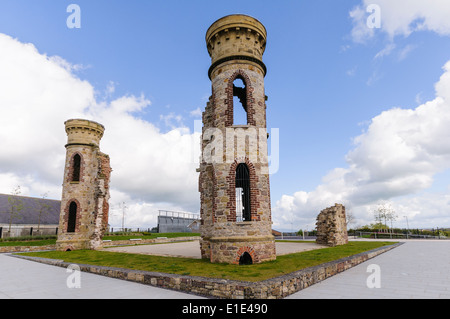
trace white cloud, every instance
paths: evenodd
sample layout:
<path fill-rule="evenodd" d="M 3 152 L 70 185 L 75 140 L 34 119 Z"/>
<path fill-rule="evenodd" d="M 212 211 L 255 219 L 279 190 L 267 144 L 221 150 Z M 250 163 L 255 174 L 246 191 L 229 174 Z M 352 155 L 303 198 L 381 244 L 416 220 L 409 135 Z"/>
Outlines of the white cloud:
<path fill-rule="evenodd" d="M 202 113 L 202 112 L 199 106 L 197 109 L 193 110 L 190 112 L 190 116 L 195 117 L 200 117 L 201 119 Z"/>
<path fill-rule="evenodd" d="M 381 31 L 387 34 L 391 40 L 396 36 L 409 36 L 411 33 L 419 31 L 431 31 L 444 36 L 450 35 L 450 3 L 446 0 L 435 0 L 431 1 L 425 0 L 362 0 L 361 4 L 350 11 L 350 16 L 353 22 L 353 28 L 351 34 L 354 41 L 358 43 L 364 43 L 371 39 L 378 29 L 368 27 L 366 22 L 370 14 L 366 12 L 366 8 L 370 5 L 377 4 L 381 10 Z"/>
<path fill-rule="evenodd" d="M 444 72 L 436 86 L 436 98 L 413 109 L 394 108 L 386 111 L 373 118 L 366 131 L 354 139 L 354 148 L 346 154 L 347 168 L 336 168 L 326 175 L 321 184 L 312 193 L 298 192 L 291 196 L 285 195 L 273 206 L 274 218 L 279 225 L 285 222 L 285 216 L 296 219 L 298 223 L 312 222 L 321 210 L 336 203 L 342 203 L 350 206 L 362 223 L 373 222 L 371 211 L 373 206 L 380 201 L 393 200 L 397 208 L 405 213 L 401 216 L 416 213 L 422 222 L 439 224 L 449 219 L 435 220 L 442 217 L 443 211 L 448 211 L 448 200 L 450 193 L 442 195 L 422 193 L 433 185 L 434 176 L 450 168 L 450 97 L 450 61 L 444 67 Z"/>
<path fill-rule="evenodd" d="M 5 35 L 0 34 L 0 45 L 2 49 L 0 53 L 0 86 L 2 90 L 0 97 L 1 114 L 0 119 L 0 145 L 2 150 L 0 154 L 1 172 L 19 172 L 20 176 L 32 175 L 48 182 L 61 182 L 61 177 L 57 170 L 63 157 L 60 147 L 65 144 L 65 137 L 55 133 L 64 131 L 63 123 L 69 117 L 81 117 L 87 108 L 95 102 L 93 97 L 94 93 L 92 88 L 88 83 L 73 76 L 67 70 L 44 55 L 38 53 L 33 45 L 20 43 Z"/>
<path fill-rule="evenodd" d="M 357 6 L 348 13 L 353 23 L 353 27 L 351 33 L 352 38 L 354 42 L 359 43 L 365 43 L 369 39 L 371 39 L 374 35 L 374 29 L 367 26 L 367 18 L 368 16 L 366 12 L 365 7 L 361 6 Z"/>
<path fill-rule="evenodd" d="M 169 114 L 165 115 L 160 115 L 160 119 L 164 124 L 165 126 L 170 128 L 173 129 L 178 129 L 184 127 L 183 121 L 183 117 L 180 115 L 173 113 L 175 112 L 170 112 Z"/>
<path fill-rule="evenodd" d="M 110 155 L 113 172 L 111 180 L 112 195 L 111 202 L 113 206 L 125 199 L 132 208 L 130 219 L 153 222 L 156 209 L 175 208 L 194 212 L 198 211 L 199 199 L 195 158 L 196 150 L 200 144 L 200 137 L 198 133 L 192 134 L 184 127 L 177 127 L 181 119 L 174 114 L 164 120 L 173 121 L 173 129 L 166 133 L 161 133 L 155 125 L 139 117 L 152 103 L 144 96 L 123 96 L 111 101 L 97 101 L 95 89 L 89 82 L 80 79 L 73 73 L 79 68 L 58 57 L 49 57 L 38 52 L 32 44 L 24 44 L 4 34 L 0 34 L 0 85 L 2 89 L 0 98 L 0 192 L 9 193 L 14 186 L 21 185 L 23 194 L 37 196 L 49 190 L 51 198 L 60 198 L 65 151 L 64 147 L 67 138 L 64 129 L 64 122 L 71 118 L 87 118 L 102 123 L 106 129 L 101 144 L 101 150 Z M 105 99 L 114 92 L 114 82 L 109 82 Z"/>
<path fill-rule="evenodd" d="M 357 71 L 357 66 L 354 67 L 346 71 L 347 76 L 351 77 L 355 76 L 355 75 Z"/>
<path fill-rule="evenodd" d="M 396 44 L 390 43 L 389 44 L 375 55 L 374 59 L 378 59 L 391 54 L 391 53 L 395 48 L 396 46 L 394 45 Z"/>
<path fill-rule="evenodd" d="M 409 44 L 402 48 L 398 55 L 398 60 L 401 61 L 405 59 L 413 50 L 417 48 L 417 47 L 418 46 Z"/>

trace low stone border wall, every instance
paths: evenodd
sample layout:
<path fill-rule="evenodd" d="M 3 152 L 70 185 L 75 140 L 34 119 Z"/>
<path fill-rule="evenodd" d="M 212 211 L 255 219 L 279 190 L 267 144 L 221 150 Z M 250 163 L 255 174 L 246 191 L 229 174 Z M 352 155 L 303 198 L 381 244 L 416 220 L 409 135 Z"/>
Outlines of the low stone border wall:
<path fill-rule="evenodd" d="M 386 246 L 331 262 L 308 268 L 278 277 L 258 282 L 249 282 L 170 274 L 152 272 L 117 268 L 88 265 L 78 265 L 81 271 L 107 276 L 114 278 L 132 281 L 153 286 L 181 291 L 213 298 L 236 299 L 280 299 L 326 279 L 392 249 L 404 243 L 397 243 L 392 245 Z M 14 256 L 66 268 L 71 264 L 59 260 L 55 260 L 15 255 Z"/>
<path fill-rule="evenodd" d="M 109 241 L 105 241 L 103 244 L 104 247 L 118 246 L 131 245 L 148 244 L 155 243 L 170 243 L 174 242 L 187 241 L 199 240 L 202 238 L 198 236 L 193 236 L 189 237 L 178 237 L 170 238 L 162 237 L 154 239 L 130 240 Z M 55 250 L 57 245 L 46 245 L 44 246 L 0 246 L 0 253 L 30 252 L 36 251 L 49 250 Z"/>
<path fill-rule="evenodd" d="M 29 252 L 47 250 L 54 250 L 56 249 L 56 245 L 47 245 L 43 246 L 0 246 L 0 253 L 5 253 L 24 252 Z"/>

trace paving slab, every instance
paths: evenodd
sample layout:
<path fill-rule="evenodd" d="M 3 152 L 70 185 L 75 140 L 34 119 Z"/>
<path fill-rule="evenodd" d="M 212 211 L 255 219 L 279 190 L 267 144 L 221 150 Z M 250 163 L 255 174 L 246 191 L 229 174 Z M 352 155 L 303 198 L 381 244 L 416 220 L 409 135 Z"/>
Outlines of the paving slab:
<path fill-rule="evenodd" d="M 450 240 L 402 240 L 405 244 L 325 280 L 319 283 L 291 295 L 286 299 L 450 299 Z M 378 279 L 374 277 L 379 275 Z"/>
<path fill-rule="evenodd" d="M 200 249 L 200 244 L 198 240 L 194 241 L 173 243 L 156 244 L 142 245 L 126 246 L 106 248 L 103 250 L 108 251 L 131 253 L 154 255 L 162 256 L 183 257 L 199 259 L 201 258 Z M 327 246 L 317 244 L 314 242 L 289 242 L 276 242 L 276 249 L 277 255 L 282 255 L 299 252 L 323 248 Z"/>
<path fill-rule="evenodd" d="M 9 254 L 0 254 L 0 299 L 118 299 L 197 299 L 202 297 L 193 295 L 112 278 L 83 272 L 79 273 L 79 281 L 74 280 L 75 271 L 68 272 L 65 268 L 48 265 L 14 257 Z M 79 283 L 79 288 L 76 288 L 74 283 Z"/>

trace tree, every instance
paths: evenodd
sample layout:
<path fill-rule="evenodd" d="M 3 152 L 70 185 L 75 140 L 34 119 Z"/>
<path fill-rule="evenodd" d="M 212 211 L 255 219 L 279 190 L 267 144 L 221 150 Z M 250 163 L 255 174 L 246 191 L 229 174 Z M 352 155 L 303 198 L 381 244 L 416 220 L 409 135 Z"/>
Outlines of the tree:
<path fill-rule="evenodd" d="M 355 218 L 351 210 L 349 208 L 346 212 L 346 225 L 348 229 L 349 225 L 354 223 L 355 222 Z"/>
<path fill-rule="evenodd" d="M 38 233 L 40 230 L 41 218 L 49 214 L 52 208 L 51 205 L 47 204 L 45 200 L 45 199 L 48 195 L 48 193 L 44 193 L 41 199 L 36 199 L 38 206 Z"/>
<path fill-rule="evenodd" d="M 22 214 L 24 207 L 24 205 L 22 199 L 18 196 L 22 193 L 21 192 L 20 186 L 18 186 L 11 192 L 11 196 L 8 196 L 8 201 L 9 205 L 8 209 L 3 213 L 5 213 L 9 215 L 9 226 L 8 230 L 10 236 L 11 234 L 11 227 L 13 220 L 22 218 L 21 214 Z"/>
<path fill-rule="evenodd" d="M 383 219 L 383 210 L 380 206 L 375 210 L 374 211 L 374 215 L 375 223 L 373 224 L 371 224 L 371 228 L 373 229 L 378 226 L 383 225 L 382 223 Z M 380 229 L 379 227 L 378 229 Z"/>
<path fill-rule="evenodd" d="M 387 221 L 391 221 L 391 229 L 392 227 L 392 222 L 396 220 L 397 216 L 394 210 L 389 203 L 382 203 L 384 204 L 379 204 L 376 210 L 374 210 L 375 218 L 375 225 L 383 225 L 383 221 L 385 226 L 380 228 L 388 230 L 389 228 L 387 225 Z"/>
<path fill-rule="evenodd" d="M 386 216 L 386 218 L 389 222 L 390 220 L 391 228 L 391 232 L 393 228 L 393 227 L 392 223 L 397 219 L 398 215 L 396 215 L 395 211 L 391 208 L 387 211 Z"/>
<path fill-rule="evenodd" d="M 370 230 L 374 231 L 378 231 L 383 232 L 387 231 L 387 226 L 381 222 L 377 222 L 373 224 L 370 224 L 369 226 Z"/>

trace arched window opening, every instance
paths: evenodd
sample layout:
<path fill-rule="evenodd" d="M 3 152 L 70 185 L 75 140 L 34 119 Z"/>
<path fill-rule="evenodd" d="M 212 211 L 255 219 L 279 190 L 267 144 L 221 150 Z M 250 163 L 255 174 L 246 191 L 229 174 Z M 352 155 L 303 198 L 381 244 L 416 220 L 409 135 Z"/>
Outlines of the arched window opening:
<path fill-rule="evenodd" d="M 249 265 L 253 264 L 252 258 L 250 254 L 248 252 L 244 252 L 241 256 L 239 260 L 239 265 Z"/>
<path fill-rule="evenodd" d="M 81 162 L 81 157 L 79 154 L 75 154 L 73 158 L 73 166 L 72 181 L 75 182 L 79 182 L 80 180 Z"/>
<path fill-rule="evenodd" d="M 233 125 L 248 125 L 247 110 L 247 90 L 246 85 L 244 79 L 240 76 L 238 76 L 233 83 Z"/>
<path fill-rule="evenodd" d="M 250 191 L 250 180 L 249 171 L 247 165 L 242 163 L 237 166 L 236 171 L 235 185 L 236 191 L 236 221 L 251 221 L 251 214 Z"/>
<path fill-rule="evenodd" d="M 71 202 L 69 208 L 69 212 L 67 228 L 67 232 L 75 232 L 76 228 L 77 210 L 77 205 L 75 202 Z"/>

